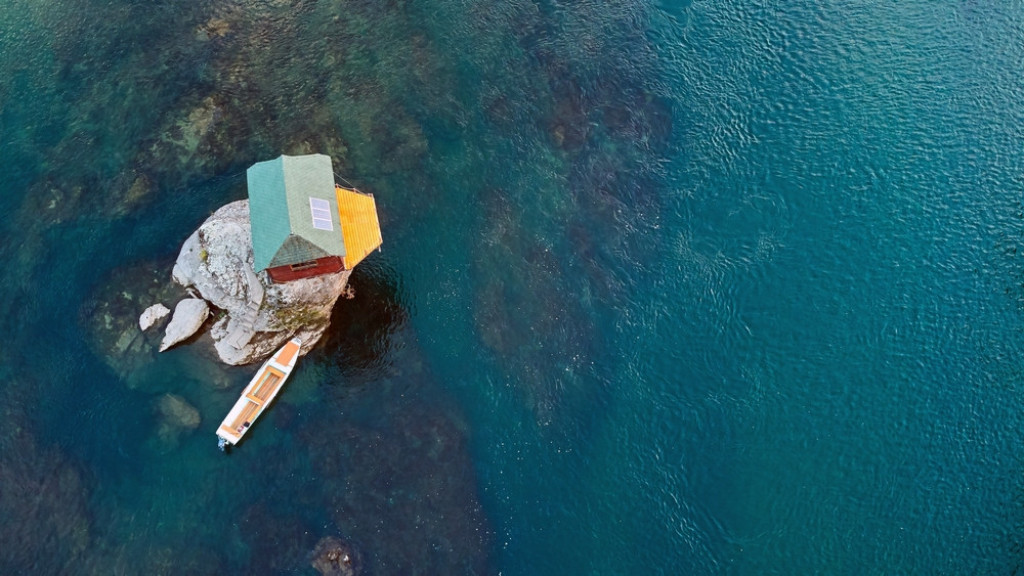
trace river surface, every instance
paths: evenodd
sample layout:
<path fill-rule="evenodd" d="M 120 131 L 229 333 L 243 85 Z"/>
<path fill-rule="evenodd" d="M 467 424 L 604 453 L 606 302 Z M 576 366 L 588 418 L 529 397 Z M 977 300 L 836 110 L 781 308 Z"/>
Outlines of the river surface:
<path fill-rule="evenodd" d="M 448 0 L 8 0 L 0 10 L 0 323 L 0 574 L 315 574 L 309 554 L 323 536 L 347 541 L 363 574 L 740 574 L 1016 574 L 1024 567 L 1024 202 L 1024 4 L 1019 0 L 928 1 Z M 279 154 L 330 154 L 337 173 L 377 198 L 385 245 L 354 272 L 355 299 L 339 301 L 328 336 L 303 360 L 274 406 L 230 455 L 217 452 L 214 430 L 253 372 L 216 363 L 207 337 L 157 355 L 158 334 L 138 334 L 137 314 L 167 294 L 171 265 L 183 240 L 220 205 L 245 197 L 245 168 Z"/>

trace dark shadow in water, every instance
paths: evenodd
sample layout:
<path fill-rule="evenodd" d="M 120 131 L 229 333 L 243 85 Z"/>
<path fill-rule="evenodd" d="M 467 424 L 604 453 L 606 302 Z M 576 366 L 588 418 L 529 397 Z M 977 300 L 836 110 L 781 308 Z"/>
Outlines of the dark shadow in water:
<path fill-rule="evenodd" d="M 401 297 L 400 286 L 396 273 L 386 265 L 375 262 L 372 258 L 355 269 L 348 281 L 356 296 L 352 299 L 340 298 L 333 311 L 330 326 L 321 348 L 329 363 L 339 370 L 344 379 L 358 382 L 371 380 L 383 376 L 387 367 L 388 353 L 393 346 L 392 335 L 403 328 L 409 320 L 409 312 Z"/>

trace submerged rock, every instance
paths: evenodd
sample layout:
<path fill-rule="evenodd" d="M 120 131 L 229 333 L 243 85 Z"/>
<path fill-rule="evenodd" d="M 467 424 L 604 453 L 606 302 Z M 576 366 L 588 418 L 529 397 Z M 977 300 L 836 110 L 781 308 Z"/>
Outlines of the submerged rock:
<path fill-rule="evenodd" d="M 0 574 L 60 574 L 81 573 L 73 569 L 89 558 L 90 547 L 94 538 L 89 510 L 90 488 L 72 459 L 55 447 L 39 442 L 33 434 L 29 418 L 22 407 L 29 405 L 28 397 L 18 390 L 35 383 L 8 380 L 0 394 L 0 437 L 3 447 L 0 451 L 0 515 L 3 519 L 0 526 Z"/>
<path fill-rule="evenodd" d="M 139 319 L 139 326 L 142 331 L 145 331 L 170 314 L 170 310 L 160 302 L 147 308 L 142 314 Z"/>
<path fill-rule="evenodd" d="M 161 352 L 195 334 L 206 320 L 209 314 L 209 307 L 206 301 L 196 298 L 188 298 L 179 302 L 176 307 L 170 323 L 166 328 L 165 335 L 160 347 Z"/>
<path fill-rule="evenodd" d="M 201 421 L 199 412 L 182 397 L 169 393 L 162 396 L 158 402 L 157 407 L 165 423 L 177 428 L 190 429 L 194 429 L 198 427 Z"/>
<path fill-rule="evenodd" d="M 312 566 L 324 576 L 354 576 L 358 573 L 357 568 L 357 561 L 353 550 L 345 543 L 339 539 L 328 535 L 319 541 L 312 553 Z"/>
<path fill-rule="evenodd" d="M 277 284 L 271 282 L 265 271 L 256 274 L 253 270 L 253 254 L 249 219 L 248 200 L 240 200 L 221 207 L 200 226 L 184 243 L 174 266 L 172 278 L 186 288 L 194 288 L 205 300 L 224 313 L 210 331 L 218 355 L 223 362 L 234 365 L 248 364 L 266 358 L 291 338 L 297 336 L 303 341 L 303 352 L 308 351 L 320 338 L 330 323 L 331 312 L 337 299 L 344 291 L 351 271 L 346 271 Z"/>
<path fill-rule="evenodd" d="M 181 436 L 196 429 L 202 421 L 198 410 L 180 396 L 168 393 L 163 395 L 155 402 L 154 409 L 160 418 L 157 428 L 157 436 L 162 442 L 164 447 L 173 447 L 177 445 Z"/>
<path fill-rule="evenodd" d="M 90 348 L 117 376 L 123 383 L 132 388 L 154 381 L 145 377 L 146 371 L 153 365 L 164 330 L 140 330 L 140 310 L 155 302 L 176 302 L 188 296 L 180 286 L 166 281 L 167 261 L 134 263 L 113 269 L 82 303 L 78 319 Z M 162 323 L 167 323 L 167 316 Z"/>

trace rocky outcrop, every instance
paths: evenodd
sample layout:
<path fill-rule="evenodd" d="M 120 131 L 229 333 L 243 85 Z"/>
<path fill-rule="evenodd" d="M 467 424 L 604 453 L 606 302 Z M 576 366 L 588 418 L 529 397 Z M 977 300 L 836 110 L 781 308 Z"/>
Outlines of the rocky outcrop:
<path fill-rule="evenodd" d="M 139 319 L 139 326 L 142 331 L 145 331 L 170 314 L 170 310 L 160 302 L 147 308 L 142 314 Z"/>
<path fill-rule="evenodd" d="M 223 206 L 211 216 L 184 242 L 171 275 L 176 282 L 195 291 L 222 314 L 210 331 L 219 358 L 227 364 L 238 365 L 259 361 L 269 356 L 289 339 L 296 336 L 303 340 L 303 352 L 308 351 L 320 338 L 329 325 L 331 312 L 337 299 L 345 289 L 350 271 L 342 272 L 278 284 L 271 283 L 265 271 L 256 274 L 253 270 L 253 256 L 247 199 Z"/>
<path fill-rule="evenodd" d="M 327 536 L 320 540 L 311 554 L 311 565 L 324 576 L 355 576 L 358 572 L 358 562 L 353 550 L 344 542 L 334 536 Z"/>
<path fill-rule="evenodd" d="M 161 352 L 178 343 L 187 339 L 196 333 L 206 320 L 209 314 L 209 307 L 205 300 L 197 298 L 189 298 L 181 301 L 177 304 L 171 320 L 165 331 L 165 335 L 160 347 Z"/>

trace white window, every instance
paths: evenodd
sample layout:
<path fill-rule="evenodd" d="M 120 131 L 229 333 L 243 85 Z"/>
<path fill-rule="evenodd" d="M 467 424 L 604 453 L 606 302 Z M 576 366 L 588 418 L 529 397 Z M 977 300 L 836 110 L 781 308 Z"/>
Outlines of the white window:
<path fill-rule="evenodd" d="M 330 210 L 330 205 L 327 200 L 316 198 L 309 198 L 312 217 L 313 227 L 320 230 L 333 231 L 333 225 Z"/>

